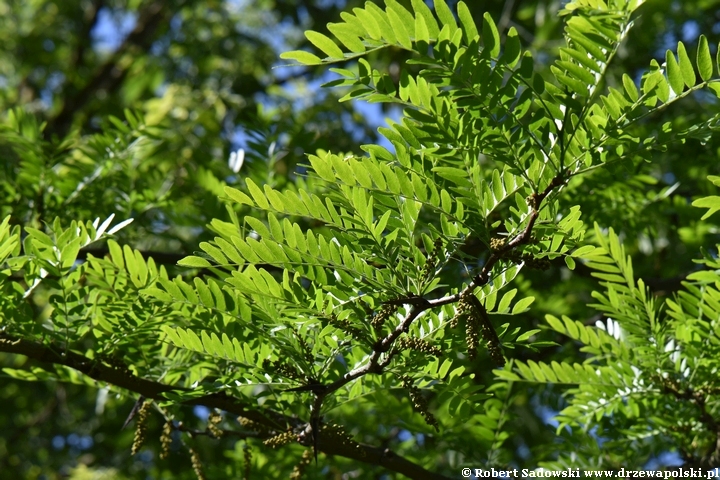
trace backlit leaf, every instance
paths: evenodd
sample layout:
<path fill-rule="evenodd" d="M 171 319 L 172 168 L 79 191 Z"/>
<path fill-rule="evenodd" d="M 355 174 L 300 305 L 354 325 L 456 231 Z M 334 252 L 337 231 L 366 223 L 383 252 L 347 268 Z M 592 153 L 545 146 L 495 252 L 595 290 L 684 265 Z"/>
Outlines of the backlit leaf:
<path fill-rule="evenodd" d="M 330 38 L 318 32 L 310 31 L 306 31 L 305 34 L 306 38 L 314 45 L 323 52 L 330 58 L 343 58 L 343 52 Z"/>
<path fill-rule="evenodd" d="M 298 51 L 285 52 L 280 55 L 280 58 L 290 60 L 294 60 L 304 65 L 318 65 L 322 63 L 322 60 L 314 54 L 308 52 L 297 50 Z"/>
<path fill-rule="evenodd" d="M 468 44 L 474 39 L 478 36 L 478 32 L 471 14 L 466 4 L 461 0 L 457 5 L 458 16 L 462 25 L 465 41 Z"/>
<path fill-rule="evenodd" d="M 707 39 L 704 35 L 700 35 L 696 60 L 700 76 L 703 81 L 707 81 L 713 76 L 713 68 L 712 59 Z"/>
<path fill-rule="evenodd" d="M 492 57 L 497 57 L 500 51 L 500 37 L 496 26 L 490 14 L 487 11 L 483 16 L 483 24 L 482 31 L 483 45 L 489 52 Z"/>
<path fill-rule="evenodd" d="M 684 45 L 682 42 L 678 42 L 678 51 L 679 65 L 681 70 L 684 83 L 689 87 L 693 87 L 696 82 L 696 78 L 692 63 L 687 53 Z"/>
<path fill-rule="evenodd" d="M 669 49 L 666 52 L 666 63 L 668 79 L 671 87 L 677 96 L 684 90 L 684 86 L 683 75 L 673 53 Z"/>

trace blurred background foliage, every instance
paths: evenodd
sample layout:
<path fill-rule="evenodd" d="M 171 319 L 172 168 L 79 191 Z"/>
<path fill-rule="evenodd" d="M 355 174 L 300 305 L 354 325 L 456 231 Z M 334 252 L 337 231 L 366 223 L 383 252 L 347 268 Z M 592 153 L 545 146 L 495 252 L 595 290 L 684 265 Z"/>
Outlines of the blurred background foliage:
<path fill-rule="evenodd" d="M 344 91 L 319 88 L 335 76 L 322 68 L 280 67 L 279 53 L 308 46 L 303 30 L 327 31 L 326 23 L 340 20 L 340 12 L 361 4 L 360 0 L 37 0 L 0 2 L 0 205 L 0 216 L 11 214 L 13 223 L 36 227 L 55 217 L 89 220 L 115 213 L 118 219 L 136 218 L 119 236 L 169 268 L 214 234 L 206 226 L 214 218 L 227 218 L 226 207 L 218 198 L 223 186 L 241 184 L 241 176 L 279 188 L 301 188 L 304 156 L 319 149 L 359 153 L 362 143 L 383 142 L 375 128 L 399 113 L 373 104 L 337 103 Z M 160 461 L 156 455 L 162 424 L 150 422 L 146 450 L 131 458 L 132 431 L 120 429 L 134 401 L 105 395 L 84 385 L 20 381 L 0 375 L 0 470 L 2 478 L 194 478 L 188 459 Z M 691 199 L 712 193 L 706 175 L 719 175 L 720 139 L 708 138 L 673 146 L 649 160 L 605 169 L 572 182 L 565 195 L 568 203 L 581 205 L 584 221 L 616 229 L 633 258 L 636 273 L 661 297 L 679 288 L 679 280 L 693 270 L 701 249 L 720 241 L 716 228 L 697 222 L 703 211 L 690 207 Z M 652 57 L 663 63 L 665 50 L 684 40 L 692 52 L 701 32 L 716 46 L 720 37 L 720 0 L 648 0 L 613 66 L 609 81 L 619 83 L 622 72 L 636 79 Z M 555 435 L 549 418 L 564 406 L 558 387 L 517 386 L 507 429 L 512 447 L 502 452 L 478 452 L 477 463 L 490 459 L 519 466 L 533 466 L 569 445 L 589 452 L 599 448 L 597 436 Z M 560 0 L 487 0 L 468 3 L 476 19 L 488 10 L 502 32 L 513 25 L 539 64 L 549 66 L 561 45 Z M 560 261 L 547 271 L 523 273 L 518 282 L 519 293 L 537 298 L 524 327 L 533 328 L 546 312 L 594 322 L 600 318 L 586 305 L 595 282 L 581 265 L 571 273 Z M 199 449 L 209 474 L 240 475 L 244 464 L 240 442 L 199 438 Z M 711 97 L 699 94 L 647 120 L 644 134 L 652 134 L 664 123 L 693 124 L 714 114 L 719 106 Z M 385 438 L 387 442 L 425 442 L 399 431 L 383 431 L 383 418 L 346 420 L 363 428 L 354 433 Z M 369 61 L 375 68 L 399 75 L 405 53 L 388 49 L 373 53 Z M 637 455 L 653 467 L 678 461 L 661 443 L 637 446 Z M 569 359 L 578 354 L 571 344 L 539 352 L 514 351 L 518 359 Z M 198 409 L 186 411 L 187 428 L 203 428 L 208 412 Z M 227 158 L 240 148 L 246 153 L 241 173 L 232 170 Z M 478 380 L 491 382 L 487 359 L 481 355 L 475 369 Z M 23 358 L 1 355 L 2 367 L 27 367 Z M 328 478 L 340 478 L 338 469 L 320 464 L 316 470 Z M 258 478 L 272 478 L 272 465 L 259 465 Z M 18 149 L 33 152 L 35 161 L 20 160 Z"/>

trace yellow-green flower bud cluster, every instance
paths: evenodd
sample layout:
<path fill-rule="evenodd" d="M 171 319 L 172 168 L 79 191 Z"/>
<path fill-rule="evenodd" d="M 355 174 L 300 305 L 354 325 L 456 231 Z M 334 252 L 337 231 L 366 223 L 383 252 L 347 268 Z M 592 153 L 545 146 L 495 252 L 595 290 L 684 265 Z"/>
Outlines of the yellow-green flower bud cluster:
<path fill-rule="evenodd" d="M 468 291 L 461 296 L 456 308 L 456 314 L 450 322 L 450 326 L 454 328 L 458 325 L 459 317 L 464 317 L 466 326 L 465 333 L 465 338 L 468 349 L 468 357 L 472 359 L 476 358 L 478 348 L 481 336 L 486 343 L 489 354 L 496 365 L 501 366 L 505 365 L 505 360 L 502 354 L 501 345 L 499 338 L 489 318 L 485 309 L 472 292 Z"/>
<path fill-rule="evenodd" d="M 266 434 L 270 433 L 271 429 L 263 425 L 253 421 L 247 418 L 241 416 L 237 418 L 238 422 L 242 427 L 255 432 Z"/>
<path fill-rule="evenodd" d="M 364 337 L 363 332 L 358 328 L 352 325 L 352 323 L 347 319 L 340 320 L 334 313 L 330 317 L 329 323 L 333 326 L 347 333 L 355 339 L 358 340 L 362 340 Z"/>
<path fill-rule="evenodd" d="M 208 417 L 208 423 L 207 427 L 213 437 L 218 438 L 222 437 L 225 432 L 217 426 L 222 420 L 222 415 L 216 411 L 212 411 Z"/>
<path fill-rule="evenodd" d="M 536 258 L 529 254 L 523 256 L 523 260 L 528 268 L 540 270 L 547 270 L 551 267 L 551 263 L 549 259 L 544 257 L 542 258 Z"/>
<path fill-rule="evenodd" d="M 202 464 L 199 456 L 197 452 L 191 447 L 189 447 L 189 451 L 191 458 L 192 467 L 195 474 L 198 480 L 205 480 L 206 478 L 203 472 L 202 468 Z"/>
<path fill-rule="evenodd" d="M 529 268 L 543 270 L 549 269 L 551 265 L 549 260 L 546 258 L 537 258 L 531 253 L 522 253 L 514 249 L 510 249 L 510 251 L 502 252 L 502 258 L 506 259 L 516 264 L 524 263 Z M 490 249 L 494 252 L 500 252 L 506 247 L 506 239 L 501 237 L 493 237 L 490 241 Z M 539 243 L 537 239 L 532 238 L 526 243 L 535 244 Z"/>
<path fill-rule="evenodd" d="M 172 421 L 169 420 L 165 422 L 160 439 L 161 446 L 160 455 L 159 455 L 161 459 L 165 459 L 169 456 L 170 448 L 172 441 L 172 434 L 173 428 Z"/>
<path fill-rule="evenodd" d="M 276 373 L 284 377 L 294 380 L 301 380 L 305 377 L 299 372 L 295 366 L 289 364 L 283 360 L 279 359 L 272 361 L 268 359 L 263 359 L 263 369 L 272 372 Z"/>
<path fill-rule="evenodd" d="M 147 420 L 152 405 L 152 401 L 144 401 L 137 412 L 136 428 L 133 443 L 131 449 L 131 454 L 134 455 L 140 450 L 145 439 L 147 427 Z"/>
<path fill-rule="evenodd" d="M 505 238 L 499 237 L 494 237 L 490 239 L 490 249 L 493 251 L 498 251 L 502 249 L 505 245 L 506 242 Z"/>
<path fill-rule="evenodd" d="M 303 475 L 307 466 L 311 463 L 313 456 L 312 450 L 304 450 L 300 461 L 294 466 L 293 470 L 290 475 L 290 480 L 299 480 Z"/>
<path fill-rule="evenodd" d="M 456 313 L 448 324 L 452 328 L 458 328 L 460 318 L 465 318 L 466 330 L 465 340 L 468 347 L 468 357 L 473 360 L 476 356 L 477 348 L 479 344 L 478 322 L 476 321 L 476 317 L 473 311 L 473 307 L 470 301 L 470 297 L 474 297 L 471 291 L 467 291 L 461 295 L 456 307 Z"/>
<path fill-rule="evenodd" d="M 323 438 L 327 439 L 333 443 L 342 445 L 355 447 L 364 457 L 365 453 L 360 444 L 354 441 L 351 435 L 347 433 L 343 427 L 336 423 L 323 424 L 321 430 Z"/>
<path fill-rule="evenodd" d="M 297 435 L 290 430 L 269 438 L 263 441 L 263 444 L 272 448 L 277 448 L 288 444 L 297 441 Z"/>
<path fill-rule="evenodd" d="M 403 336 L 398 341 L 397 345 L 400 350 L 410 349 L 438 357 L 442 356 L 442 351 L 437 347 L 430 344 L 427 340 L 414 337 Z"/>
<path fill-rule="evenodd" d="M 550 268 L 551 264 L 547 258 L 536 258 L 532 253 L 522 253 L 515 251 L 505 253 L 504 257 L 515 264 L 519 264 L 524 263 L 529 268 L 539 270 L 546 270 Z"/>
<path fill-rule="evenodd" d="M 470 317 L 472 317 L 475 324 L 480 326 L 482 336 L 485 342 L 490 356 L 496 365 L 501 366 L 505 365 L 505 360 L 502 354 L 500 341 L 484 307 L 474 295 L 470 295 L 469 300 L 472 306 Z"/>
<path fill-rule="evenodd" d="M 502 353 L 500 341 L 492 325 L 487 325 L 486 323 L 482 323 L 481 331 L 489 354 L 495 365 L 501 367 L 505 365 L 505 359 Z"/>
<path fill-rule="evenodd" d="M 465 338 L 468 349 L 468 358 L 472 360 L 476 358 L 479 344 L 479 326 L 478 317 L 475 313 L 471 307 L 466 318 Z"/>
<path fill-rule="evenodd" d="M 400 376 L 404 388 L 408 390 L 409 395 L 413 408 L 423 416 L 427 424 L 428 424 L 434 427 L 437 432 L 439 429 L 439 424 L 437 420 L 429 410 L 429 406 L 426 398 L 422 394 L 422 393 L 418 387 L 414 386 L 412 379 L 406 375 Z"/>
<path fill-rule="evenodd" d="M 431 278 L 434 273 L 437 266 L 440 253 L 443 245 L 442 243 L 442 239 L 439 237 L 435 240 L 433 249 L 428 256 L 425 264 L 423 267 L 421 274 L 421 283 L 424 283 Z"/>
<path fill-rule="evenodd" d="M 386 321 L 393 315 L 397 312 L 399 306 L 395 305 L 386 304 L 381 307 L 379 312 L 371 319 L 371 324 L 376 331 L 381 330 Z"/>
<path fill-rule="evenodd" d="M 245 443 L 243 447 L 244 472 L 244 480 L 250 480 L 250 476 L 252 463 L 252 448 L 249 444 Z"/>
<path fill-rule="evenodd" d="M 449 320 L 448 324 L 451 329 L 458 328 L 460 319 L 467 314 L 468 305 L 466 300 L 462 296 L 457 304 L 454 316 Z"/>

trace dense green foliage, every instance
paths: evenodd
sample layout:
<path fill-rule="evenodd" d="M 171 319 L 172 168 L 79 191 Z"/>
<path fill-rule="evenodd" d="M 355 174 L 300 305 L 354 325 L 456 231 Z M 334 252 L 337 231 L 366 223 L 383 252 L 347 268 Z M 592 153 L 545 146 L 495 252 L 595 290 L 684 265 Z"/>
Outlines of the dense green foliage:
<path fill-rule="evenodd" d="M 73 467 L 74 479 L 100 473 L 181 478 L 339 478 L 343 475 L 457 479 L 461 468 L 638 469 L 671 452 L 686 466 L 713 467 L 720 463 L 719 392 L 720 271 L 712 213 L 720 209 L 716 160 L 718 49 L 701 34 L 693 46 L 682 42 L 641 66 L 624 51 L 647 5 L 637 0 L 579 0 L 565 4 L 553 22 L 537 24 L 529 46 L 527 27 L 499 12 L 479 14 L 462 3 L 387 0 L 350 8 L 304 34 L 312 49 L 287 52 L 281 57 L 315 72 L 334 72 L 329 95 L 304 108 L 265 77 L 275 55 L 262 33 L 263 12 L 246 6 L 149 3 L 138 7 L 137 26 L 121 46 L 101 59 L 70 42 L 46 69 L 63 72 L 63 90 L 46 86 L 54 81 L 8 55 L 1 132 L 3 207 L 0 229 L 0 353 L 6 385 L 0 389 L 2 401 L 35 413 L 25 422 L 37 438 L 24 438 L 21 424 L 6 428 L 0 455 L 12 460 L 1 466 L 31 479 Z M 382 104 L 403 112 L 399 120 L 354 139 L 338 120 L 353 112 L 350 100 Z M 47 445 L 62 432 L 93 436 L 95 459 Z M 36 403 L 54 395 L 58 398 L 80 407 L 60 424 L 48 423 Z M 233 125 L 248 135 L 247 149 L 227 155 Z M 33 89 L 54 93 L 49 105 L 34 97 Z M 83 73 L 95 64 L 97 82 L 83 83 Z M 131 430 L 120 427 L 136 399 Z M 204 46 L 184 40 L 189 32 L 208 40 Z M 562 44 L 552 43 L 553 26 L 562 28 Z M 250 19 L 244 30 L 233 27 L 243 13 Z M 300 37 L 289 35 L 288 45 L 303 47 Z M 165 29 L 164 43 L 152 36 L 154 29 Z M 29 25 L 43 26 L 39 9 Z M 256 63 L 231 64 L 250 54 Z M 248 34 L 260 47 L 249 53 Z"/>

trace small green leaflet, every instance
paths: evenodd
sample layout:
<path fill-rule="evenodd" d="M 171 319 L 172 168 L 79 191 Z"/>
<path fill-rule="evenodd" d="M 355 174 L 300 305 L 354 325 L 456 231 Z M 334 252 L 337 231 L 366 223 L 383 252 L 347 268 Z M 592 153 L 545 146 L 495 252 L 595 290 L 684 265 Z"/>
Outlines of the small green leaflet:
<path fill-rule="evenodd" d="M 570 270 L 574 270 L 576 265 L 574 259 L 570 256 L 565 256 L 564 259 L 567 266 Z"/>
<path fill-rule="evenodd" d="M 313 31 L 306 31 L 305 35 L 308 40 L 319 49 L 331 58 L 343 58 L 343 52 L 330 38 L 320 33 Z"/>
<path fill-rule="evenodd" d="M 482 36 L 485 49 L 487 49 L 492 57 L 497 57 L 500 51 L 500 39 L 498 30 L 490 14 L 487 11 L 483 16 L 483 21 Z"/>
<path fill-rule="evenodd" d="M 684 45 L 682 42 L 678 42 L 678 50 L 679 64 L 682 74 L 683 80 L 686 85 L 691 88 L 696 85 L 696 78 L 694 70 L 691 62 Z"/>
<path fill-rule="evenodd" d="M 466 4 L 462 1 L 460 1 L 457 6 L 458 16 L 462 25 L 466 43 L 468 44 L 472 41 L 478 36 L 478 32 L 475 23 L 469 10 Z"/>
<path fill-rule="evenodd" d="M 707 39 L 704 35 L 700 35 L 696 60 L 700 75 L 703 81 L 707 81 L 713 76 L 713 68 L 712 59 Z"/>
<path fill-rule="evenodd" d="M 704 220 L 708 218 L 720 209 L 720 196 L 709 196 L 702 198 L 698 199 L 692 202 L 692 206 L 703 208 L 708 208 L 709 210 L 702 216 L 701 220 Z"/>
<path fill-rule="evenodd" d="M 670 50 L 666 50 L 666 63 L 668 79 L 671 87 L 677 96 L 684 90 L 684 85 L 683 76 L 680 67 L 675 58 L 674 54 Z"/>
<path fill-rule="evenodd" d="M 295 60 L 303 65 L 318 65 L 322 63 L 322 60 L 314 54 L 308 52 L 297 50 L 298 51 L 285 52 L 280 55 L 280 58 L 290 60 Z"/>

